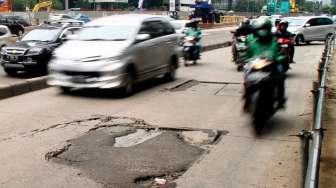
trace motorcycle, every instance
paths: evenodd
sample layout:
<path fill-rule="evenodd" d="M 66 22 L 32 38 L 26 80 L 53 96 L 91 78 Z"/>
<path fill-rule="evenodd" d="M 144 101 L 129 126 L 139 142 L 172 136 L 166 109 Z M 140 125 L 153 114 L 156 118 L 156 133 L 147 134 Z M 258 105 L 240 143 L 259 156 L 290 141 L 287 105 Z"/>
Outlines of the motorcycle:
<path fill-rule="evenodd" d="M 242 59 L 241 55 L 246 49 L 246 43 L 245 45 L 246 40 L 246 36 L 239 36 L 234 38 L 232 53 L 233 53 L 233 60 L 237 67 L 237 71 L 242 71 L 244 66 L 245 65 L 243 60 Z"/>
<path fill-rule="evenodd" d="M 197 49 L 197 42 L 195 38 L 196 37 L 190 36 L 186 36 L 185 38 L 184 36 L 183 47 L 183 51 L 184 65 L 187 66 L 189 65 L 188 61 L 193 61 L 193 64 L 196 64 L 198 59 L 200 55 Z"/>
<path fill-rule="evenodd" d="M 258 134 L 261 132 L 267 120 L 271 118 L 276 112 L 279 108 L 278 97 L 278 93 L 277 80 L 281 77 L 277 78 L 273 73 L 275 65 L 271 62 L 263 58 L 257 58 L 247 63 L 245 67 L 244 78 L 244 85 L 245 91 L 244 98 L 245 102 L 244 106 L 244 110 L 252 116 L 254 128 Z"/>

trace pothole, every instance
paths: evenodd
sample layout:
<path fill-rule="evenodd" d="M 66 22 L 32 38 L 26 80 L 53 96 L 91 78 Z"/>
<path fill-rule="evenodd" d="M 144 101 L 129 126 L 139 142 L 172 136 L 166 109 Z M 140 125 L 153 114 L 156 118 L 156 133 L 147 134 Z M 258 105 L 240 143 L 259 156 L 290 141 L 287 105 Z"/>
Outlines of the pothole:
<path fill-rule="evenodd" d="M 215 143 L 226 132 L 214 130 L 182 130 L 170 128 L 138 127 L 128 125 L 125 119 L 125 125 L 118 125 L 108 126 L 108 124 L 92 129 L 85 134 L 77 138 L 68 141 L 65 147 L 47 153 L 45 157 L 49 160 L 57 163 L 67 165 L 81 170 L 81 174 L 87 176 L 96 181 L 104 184 L 104 187 L 147 187 L 151 188 L 163 186 L 157 182 L 165 182 L 165 187 L 176 187 L 174 181 L 188 169 L 195 161 L 199 160 L 201 156 L 209 151 L 209 146 Z"/>
<path fill-rule="evenodd" d="M 229 82 L 215 82 L 205 81 L 189 80 L 187 81 L 182 83 L 171 88 L 166 90 L 166 91 L 175 92 L 182 92 L 180 91 L 191 93 L 200 94 L 204 94 L 220 96 L 236 96 L 241 94 L 242 87 L 241 89 L 241 83 Z"/>
<path fill-rule="evenodd" d="M 200 82 L 196 80 L 189 80 L 187 81 L 182 83 L 174 87 L 169 89 L 169 91 L 173 92 L 180 91 L 184 91 L 190 88 L 199 84 L 200 84 Z"/>

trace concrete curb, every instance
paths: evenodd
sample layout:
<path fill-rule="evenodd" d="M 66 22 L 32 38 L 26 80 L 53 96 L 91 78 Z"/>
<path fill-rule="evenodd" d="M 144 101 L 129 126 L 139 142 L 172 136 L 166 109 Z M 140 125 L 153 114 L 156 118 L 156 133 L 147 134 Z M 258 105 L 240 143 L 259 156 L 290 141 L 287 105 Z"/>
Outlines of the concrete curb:
<path fill-rule="evenodd" d="M 23 80 L 23 81 L 18 83 L 7 85 L 9 86 L 0 86 L 0 100 L 3 99 L 12 97 L 38 90 L 44 89 L 50 87 L 47 83 L 47 76 L 43 76 L 41 77 Z M 232 45 L 232 42 L 222 42 L 224 43 L 220 43 L 209 45 L 203 46 L 202 51 L 203 52 L 209 51 L 225 47 Z"/>
<path fill-rule="evenodd" d="M 21 82 L 13 84 L 11 84 L 7 86 L 0 86 L 0 99 L 3 99 L 12 97 L 27 93 L 38 90 L 43 89 L 49 87 L 47 84 L 47 76 L 44 76 L 36 78 L 28 79 L 27 79 Z"/>
<path fill-rule="evenodd" d="M 226 42 L 214 44 L 205 46 L 202 47 L 202 52 L 210 51 L 213 50 L 221 48 L 228 47 L 232 45 L 232 44 L 231 40 L 230 42 Z"/>

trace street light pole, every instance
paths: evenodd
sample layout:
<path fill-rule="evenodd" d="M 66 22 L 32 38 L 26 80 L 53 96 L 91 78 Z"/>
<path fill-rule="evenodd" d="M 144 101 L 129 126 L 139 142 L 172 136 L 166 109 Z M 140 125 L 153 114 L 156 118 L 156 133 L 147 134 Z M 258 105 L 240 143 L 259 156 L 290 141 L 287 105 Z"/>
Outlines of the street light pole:
<path fill-rule="evenodd" d="M 69 1 L 67 0 L 65 0 L 65 10 L 68 10 L 69 8 Z"/>

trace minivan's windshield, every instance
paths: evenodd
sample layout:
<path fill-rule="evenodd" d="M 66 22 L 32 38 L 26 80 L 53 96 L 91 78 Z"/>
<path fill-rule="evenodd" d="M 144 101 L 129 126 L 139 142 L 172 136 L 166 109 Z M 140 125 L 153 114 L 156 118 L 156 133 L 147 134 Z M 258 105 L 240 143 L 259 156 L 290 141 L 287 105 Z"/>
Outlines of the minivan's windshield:
<path fill-rule="evenodd" d="M 132 35 L 135 29 L 135 26 L 119 25 L 114 25 L 112 26 L 91 26 L 83 28 L 78 34 L 78 40 L 92 41 L 99 40 L 119 41 L 128 40 Z"/>
<path fill-rule="evenodd" d="M 305 19 L 298 19 L 292 18 L 294 19 L 287 19 L 288 23 L 289 23 L 289 27 L 296 27 L 304 25 L 305 21 Z"/>
<path fill-rule="evenodd" d="M 57 40 L 56 39 L 61 30 L 59 29 L 35 29 L 26 34 L 22 39 L 22 41 L 41 41 L 45 42 Z"/>

